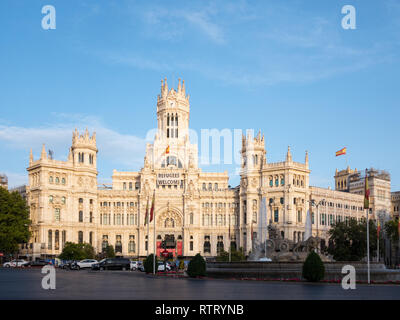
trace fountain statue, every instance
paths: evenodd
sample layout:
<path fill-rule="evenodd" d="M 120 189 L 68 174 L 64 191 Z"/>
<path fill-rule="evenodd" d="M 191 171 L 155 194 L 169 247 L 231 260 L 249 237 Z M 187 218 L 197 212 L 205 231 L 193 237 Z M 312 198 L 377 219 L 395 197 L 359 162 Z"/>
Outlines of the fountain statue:
<path fill-rule="evenodd" d="M 300 261 L 304 261 L 309 253 L 313 250 L 320 254 L 322 261 L 331 261 L 328 257 L 320 253 L 321 238 L 310 236 L 305 240 L 296 243 L 293 241 L 288 239 L 284 239 L 276 226 L 270 224 L 268 227 L 268 239 L 263 242 L 257 240 L 253 241 L 253 247 L 248 259 L 250 261 L 263 261 L 259 259 L 264 257 L 270 259 L 274 262 Z"/>

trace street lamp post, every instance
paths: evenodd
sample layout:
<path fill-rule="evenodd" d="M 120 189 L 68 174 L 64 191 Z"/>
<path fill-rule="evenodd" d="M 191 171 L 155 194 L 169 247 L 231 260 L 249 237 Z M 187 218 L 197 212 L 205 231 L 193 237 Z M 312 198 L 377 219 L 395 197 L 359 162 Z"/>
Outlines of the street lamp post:
<path fill-rule="evenodd" d="M 317 209 L 317 214 L 314 220 L 316 223 L 317 235 L 316 233 L 317 239 L 319 236 L 319 207 L 321 204 L 323 205 L 325 201 L 325 199 L 320 200 L 317 204 L 314 199 L 311 199 L 311 205 L 316 207 Z"/>

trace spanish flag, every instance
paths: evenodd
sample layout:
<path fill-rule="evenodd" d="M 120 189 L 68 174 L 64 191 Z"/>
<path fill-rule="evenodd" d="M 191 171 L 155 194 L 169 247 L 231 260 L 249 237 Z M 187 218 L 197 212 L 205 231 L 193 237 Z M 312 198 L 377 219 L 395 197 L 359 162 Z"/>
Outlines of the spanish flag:
<path fill-rule="evenodd" d="M 336 156 L 345 155 L 347 150 L 345 146 L 344 148 L 343 148 L 340 150 L 336 152 Z"/>
<path fill-rule="evenodd" d="M 369 201 L 370 191 L 368 183 L 368 178 L 367 171 L 366 169 L 365 178 L 365 186 L 364 191 L 365 189 L 364 204 L 364 209 L 369 209 Z"/>
<path fill-rule="evenodd" d="M 155 192 L 154 190 L 153 196 L 151 208 L 150 213 L 150 222 L 152 222 L 154 216 L 154 212 L 155 198 Z"/>
<path fill-rule="evenodd" d="M 146 207 L 145 218 L 144 225 L 148 224 L 149 216 L 149 199 L 147 199 L 147 203 Z"/>
<path fill-rule="evenodd" d="M 168 145 L 165 151 L 165 154 L 169 154 L 170 150 L 170 146 Z"/>

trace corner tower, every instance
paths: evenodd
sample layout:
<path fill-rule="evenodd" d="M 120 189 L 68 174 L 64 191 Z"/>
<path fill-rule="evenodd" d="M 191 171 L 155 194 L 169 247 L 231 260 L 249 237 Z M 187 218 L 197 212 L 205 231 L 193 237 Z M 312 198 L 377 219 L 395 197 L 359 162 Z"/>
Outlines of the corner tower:
<path fill-rule="evenodd" d="M 74 166 L 85 167 L 90 167 L 96 170 L 97 164 L 97 154 L 98 150 L 96 144 L 96 133 L 94 132 L 91 138 L 87 129 L 86 128 L 84 135 L 80 135 L 76 128 L 73 134 L 72 141 L 72 145 L 68 159 L 68 160 L 73 162 Z"/>

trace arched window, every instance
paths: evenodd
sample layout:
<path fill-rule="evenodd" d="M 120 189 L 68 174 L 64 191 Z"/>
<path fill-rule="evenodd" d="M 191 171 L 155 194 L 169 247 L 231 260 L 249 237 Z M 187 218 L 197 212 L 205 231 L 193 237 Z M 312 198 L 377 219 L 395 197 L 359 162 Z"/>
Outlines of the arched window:
<path fill-rule="evenodd" d="M 210 238 L 209 236 L 205 236 L 205 239 L 203 249 L 204 253 L 211 253 L 211 249 Z"/>
<path fill-rule="evenodd" d="M 79 211 L 79 222 L 83 222 L 83 211 Z"/>
<path fill-rule="evenodd" d="M 58 183 L 59 185 L 60 179 L 59 181 L 59 177 L 56 177 L 55 181 L 57 185 Z"/>
<path fill-rule="evenodd" d="M 218 191 L 218 183 L 215 183 L 214 186 L 214 190 L 217 191 Z"/>
<path fill-rule="evenodd" d="M 136 251 L 135 248 L 136 250 L 135 246 L 136 247 L 135 243 L 134 238 L 133 239 L 131 235 L 130 238 L 129 244 L 128 248 L 128 250 L 130 253 L 134 253 Z"/>
<path fill-rule="evenodd" d="M 89 234 L 89 244 L 92 245 L 93 239 L 93 234 L 92 230 Z"/>
<path fill-rule="evenodd" d="M 223 218 L 221 214 L 219 215 L 217 215 L 217 224 L 218 226 L 222 226 L 223 224 Z"/>
<path fill-rule="evenodd" d="M 222 253 L 220 252 L 224 251 L 224 249 L 223 236 L 218 236 L 217 249 L 217 254 Z"/>
<path fill-rule="evenodd" d="M 52 249 L 52 230 L 48 230 L 48 249 Z"/>
<path fill-rule="evenodd" d="M 49 197 L 49 203 L 53 203 L 53 197 L 51 194 Z"/>
<path fill-rule="evenodd" d="M 203 191 L 204 191 L 208 190 L 206 188 L 206 183 L 203 183 L 202 186 Z"/>
<path fill-rule="evenodd" d="M 167 218 L 164 223 L 164 227 L 167 228 L 174 228 L 175 226 L 174 219 L 170 218 Z"/>
<path fill-rule="evenodd" d="M 209 191 L 212 191 L 212 183 L 209 183 L 208 188 Z"/>
<path fill-rule="evenodd" d="M 66 232 L 64 229 L 62 232 L 62 247 L 64 247 L 66 240 Z"/>
<path fill-rule="evenodd" d="M 61 180 L 63 185 L 67 184 L 66 183 L 66 179 L 65 178 L 61 178 L 63 179 Z"/>
<path fill-rule="evenodd" d="M 103 235 L 102 246 L 102 251 L 104 252 L 108 246 L 108 237 L 107 235 Z"/>
<path fill-rule="evenodd" d="M 50 176 L 49 179 L 49 183 L 53 183 L 53 176 Z"/>
<path fill-rule="evenodd" d="M 83 243 L 83 233 L 84 232 L 80 231 L 78 233 L 78 243 Z"/>
<path fill-rule="evenodd" d="M 121 236 L 119 235 L 116 236 L 115 251 L 117 253 L 122 253 L 122 247 Z"/>

